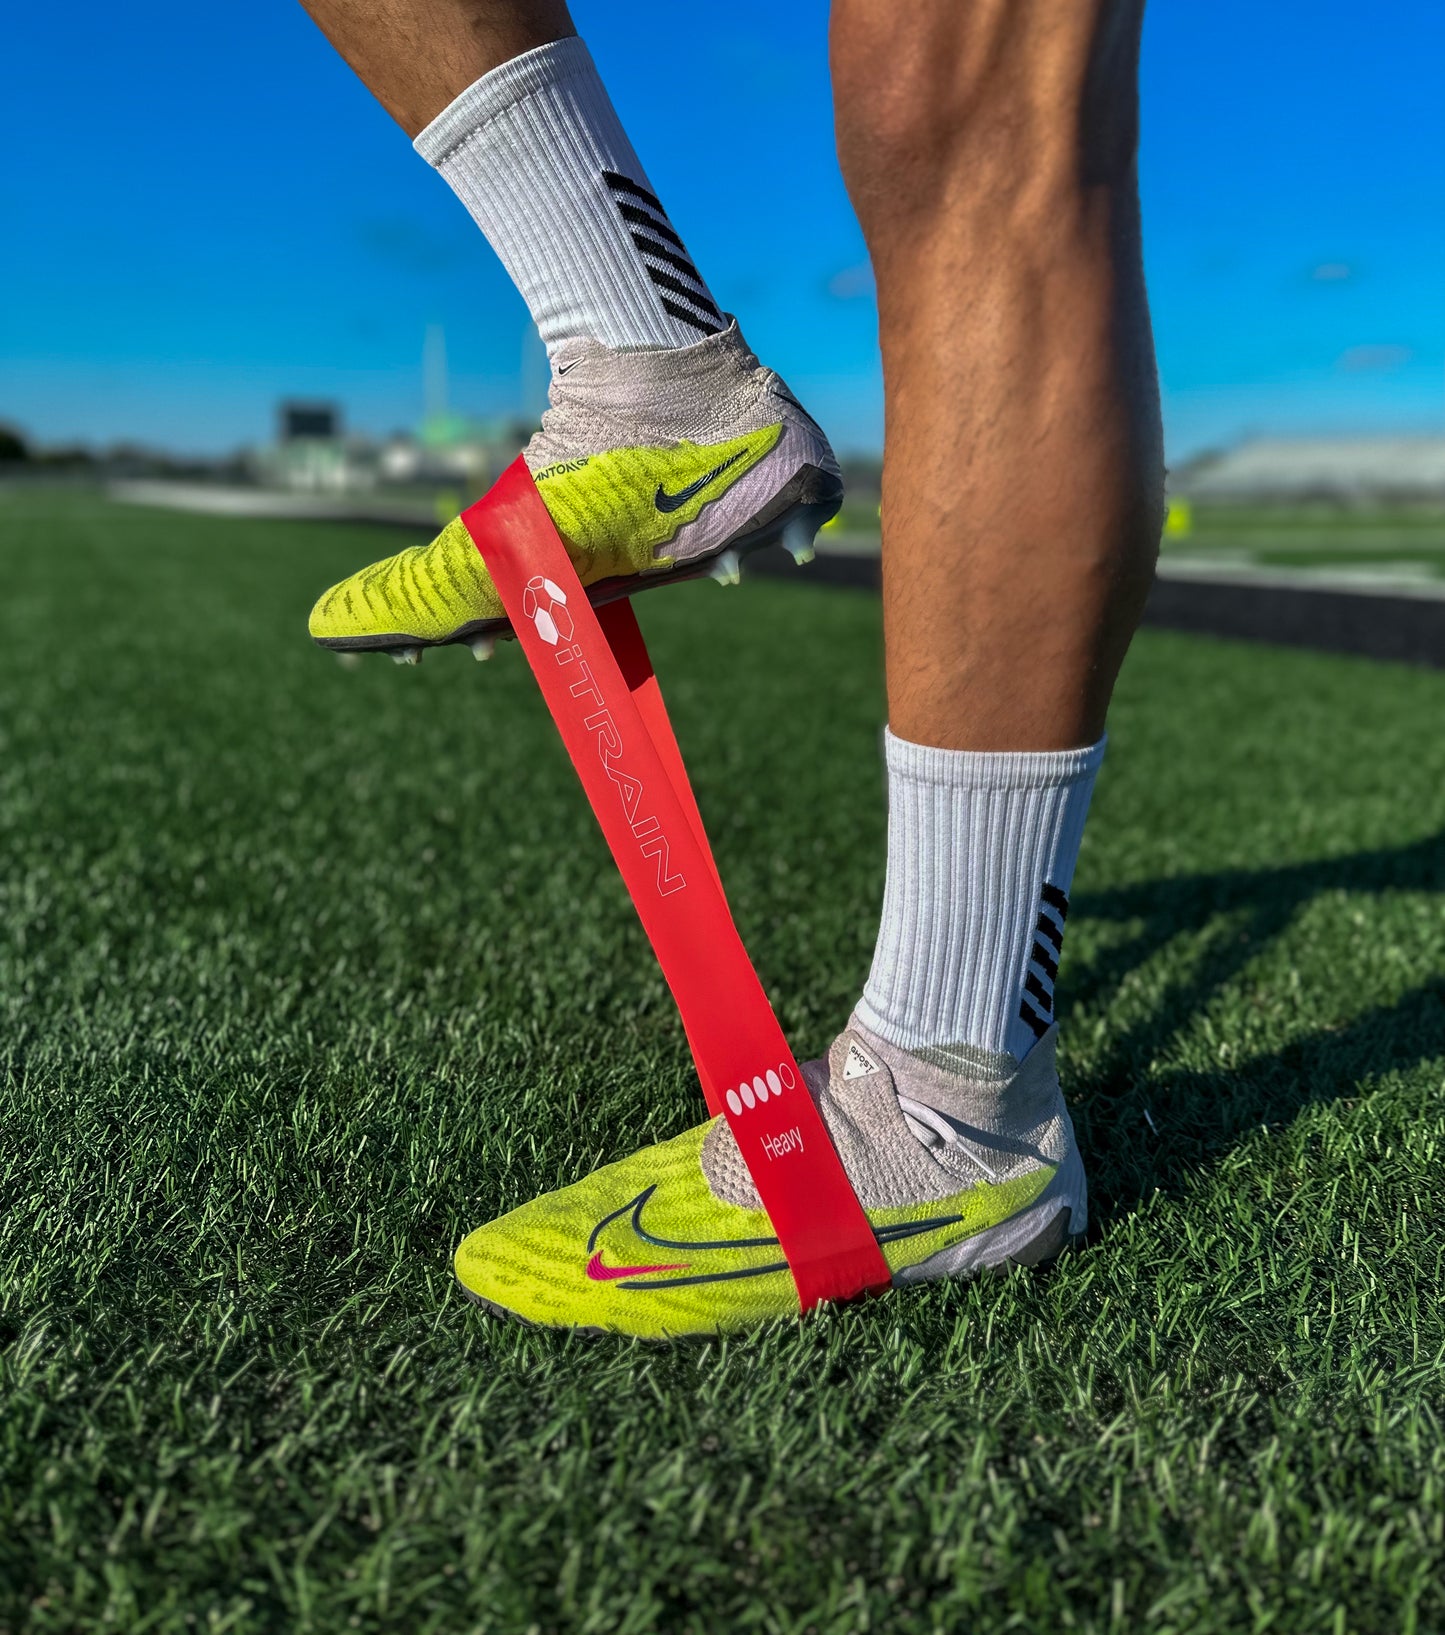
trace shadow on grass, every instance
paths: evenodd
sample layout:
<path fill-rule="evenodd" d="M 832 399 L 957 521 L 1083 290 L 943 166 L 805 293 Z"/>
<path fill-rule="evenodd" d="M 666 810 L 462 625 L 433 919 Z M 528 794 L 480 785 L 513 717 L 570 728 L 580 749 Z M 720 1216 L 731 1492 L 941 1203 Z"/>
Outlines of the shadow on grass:
<path fill-rule="evenodd" d="M 1070 1088 L 1080 1140 L 1089 1162 L 1098 1218 L 1122 1212 L 1156 1189 L 1172 1191 L 1203 1162 L 1219 1158 L 1251 1129 L 1287 1123 L 1307 1104 L 1348 1098 L 1368 1079 L 1445 1057 L 1445 976 L 1436 974 L 1392 1005 L 1372 1007 L 1337 1028 L 1327 1028 L 1218 1070 L 1159 1069 L 1154 1065 L 1311 901 L 1330 893 L 1445 892 L 1445 832 L 1409 845 L 1273 869 L 1184 876 L 1079 897 L 1077 915 L 1104 922 L 1142 922 L 1138 934 L 1102 952 L 1071 982 L 1073 1004 L 1103 1005 L 1131 974 L 1154 960 L 1176 937 L 1192 933 L 1202 941 L 1198 958 L 1165 991 L 1146 1020 L 1109 1036 L 1103 1055 L 1075 1074 Z"/>

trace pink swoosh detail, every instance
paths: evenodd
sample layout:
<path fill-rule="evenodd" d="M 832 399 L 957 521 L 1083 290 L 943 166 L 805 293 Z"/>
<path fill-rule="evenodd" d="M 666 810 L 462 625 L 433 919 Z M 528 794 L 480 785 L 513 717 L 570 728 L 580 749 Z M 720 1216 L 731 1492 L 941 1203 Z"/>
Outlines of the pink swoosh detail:
<path fill-rule="evenodd" d="M 586 1274 L 590 1280 L 605 1281 L 659 1272 L 685 1271 L 689 1268 L 686 1264 L 629 1266 L 613 1268 L 604 1266 L 600 1252 L 593 1255 L 586 1267 Z"/>

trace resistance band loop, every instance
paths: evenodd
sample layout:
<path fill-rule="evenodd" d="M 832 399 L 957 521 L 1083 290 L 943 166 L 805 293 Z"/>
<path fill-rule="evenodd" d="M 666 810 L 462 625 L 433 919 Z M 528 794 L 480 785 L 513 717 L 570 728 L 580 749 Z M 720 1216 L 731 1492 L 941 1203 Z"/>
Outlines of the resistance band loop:
<path fill-rule="evenodd" d="M 803 1310 L 888 1284 L 889 1270 L 734 926 L 646 648 L 628 601 L 593 610 L 523 460 L 519 457 L 462 519 L 482 555 L 628 889 L 680 1011 L 709 1107 L 726 1117 L 792 1271 Z"/>

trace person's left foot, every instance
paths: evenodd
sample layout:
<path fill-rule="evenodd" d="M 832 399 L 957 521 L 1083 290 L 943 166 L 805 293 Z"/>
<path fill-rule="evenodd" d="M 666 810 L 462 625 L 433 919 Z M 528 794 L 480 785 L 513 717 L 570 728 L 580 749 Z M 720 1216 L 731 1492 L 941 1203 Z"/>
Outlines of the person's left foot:
<path fill-rule="evenodd" d="M 1022 1063 L 955 1046 L 913 1054 L 880 1039 L 854 1018 L 823 1059 L 803 1066 L 806 1084 L 772 1082 L 742 1091 L 746 1098 L 814 1096 L 897 1285 L 1050 1259 L 1086 1228 L 1088 1188 L 1054 1066 L 1055 1029 L 1051 1028 Z M 663 1339 L 744 1329 L 800 1313 L 795 1285 L 726 1121 L 720 1117 L 523 1206 L 470 1234 L 456 1251 L 455 1272 L 466 1295 L 497 1312 L 534 1324 Z"/>

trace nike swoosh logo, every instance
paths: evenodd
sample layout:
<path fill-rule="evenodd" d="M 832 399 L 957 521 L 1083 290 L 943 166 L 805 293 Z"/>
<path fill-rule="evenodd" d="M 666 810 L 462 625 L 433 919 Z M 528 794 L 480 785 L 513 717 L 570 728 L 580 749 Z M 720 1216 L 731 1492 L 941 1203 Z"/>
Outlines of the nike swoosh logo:
<path fill-rule="evenodd" d="M 606 1267 L 596 1246 L 604 1228 L 630 1214 L 633 1233 L 640 1242 L 655 1247 L 698 1254 L 713 1250 L 732 1250 L 779 1247 L 775 1236 L 726 1240 L 670 1240 L 648 1231 L 643 1224 L 643 1210 L 657 1188 L 655 1183 L 600 1220 L 590 1234 L 587 1248 L 591 1257 L 586 1268 L 588 1278 L 601 1281 L 621 1280 L 663 1272 L 688 1273 L 691 1265 L 641 1265 L 615 1269 Z M 623 1288 L 640 1290 L 694 1285 L 770 1274 L 788 1269 L 785 1259 L 755 1266 L 639 1282 L 620 1282 Z M 883 1244 L 936 1231 L 959 1223 L 963 1218 L 957 1214 L 875 1228 L 874 1237 Z"/>
<path fill-rule="evenodd" d="M 674 494 L 668 494 L 662 485 L 658 486 L 655 495 L 655 508 L 663 514 L 678 511 L 744 456 L 747 451 L 739 451 L 706 474 Z"/>
<path fill-rule="evenodd" d="M 633 1232 L 640 1242 L 653 1246 L 697 1254 L 709 1250 L 777 1247 L 778 1241 L 775 1236 L 729 1240 L 709 1240 L 687 1241 L 661 1238 L 646 1230 L 642 1223 L 643 1209 L 656 1191 L 655 1182 L 623 1205 L 602 1218 L 592 1230 L 587 1247 L 589 1255 L 596 1250 L 598 1239 L 607 1226 L 625 1216 L 631 1215 Z"/>
<path fill-rule="evenodd" d="M 660 1272 L 679 1272 L 688 1270 L 687 1264 L 667 1264 L 609 1267 L 603 1264 L 602 1256 L 600 1252 L 593 1254 L 586 1267 L 586 1273 L 589 1279 L 597 1281 L 608 1281 Z"/>
<path fill-rule="evenodd" d="M 556 375 L 560 377 L 564 375 L 577 365 L 582 360 L 579 358 L 574 358 L 563 364 L 559 364 L 555 371 Z"/>

